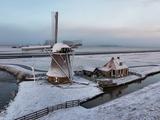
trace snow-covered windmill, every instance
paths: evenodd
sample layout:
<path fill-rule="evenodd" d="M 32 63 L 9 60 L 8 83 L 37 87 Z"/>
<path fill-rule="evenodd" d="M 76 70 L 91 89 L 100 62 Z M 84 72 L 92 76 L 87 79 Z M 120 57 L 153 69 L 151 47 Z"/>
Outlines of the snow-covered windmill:
<path fill-rule="evenodd" d="M 53 24 L 52 25 L 52 35 L 53 39 L 50 46 L 30 47 L 23 48 L 23 49 L 30 50 L 42 50 L 47 52 L 47 54 L 49 54 L 51 58 L 51 63 L 48 72 L 46 74 L 48 77 L 48 81 L 54 84 L 60 84 L 71 83 L 72 81 L 72 65 L 70 57 L 72 55 L 73 57 L 73 51 L 74 45 L 69 45 L 62 43 L 57 43 L 58 37 L 58 12 L 52 12 L 52 23 L 53 23 L 53 19 L 55 20 L 55 24 Z M 75 45 L 76 47 L 78 46 L 76 45 Z"/>
<path fill-rule="evenodd" d="M 50 53 L 51 58 L 52 58 L 50 67 L 48 72 L 47 73 L 48 78 L 49 82 L 53 83 L 54 84 L 60 84 L 60 83 L 62 84 L 71 82 L 72 78 L 72 72 L 70 56 L 73 51 L 72 48 L 65 44 L 61 43 L 55 43 L 52 49 L 51 55 Z"/>
<path fill-rule="evenodd" d="M 47 73 L 48 79 L 48 81 L 54 84 L 59 84 L 70 83 L 72 80 L 72 68 L 71 64 L 70 55 L 72 54 L 73 50 L 71 47 L 65 44 L 61 43 L 57 43 L 58 33 L 58 12 L 56 12 L 55 15 L 55 32 L 54 39 L 55 43 L 52 48 L 50 54 L 49 52 L 51 59 L 52 57 L 51 62 L 51 64 L 49 69 Z"/>

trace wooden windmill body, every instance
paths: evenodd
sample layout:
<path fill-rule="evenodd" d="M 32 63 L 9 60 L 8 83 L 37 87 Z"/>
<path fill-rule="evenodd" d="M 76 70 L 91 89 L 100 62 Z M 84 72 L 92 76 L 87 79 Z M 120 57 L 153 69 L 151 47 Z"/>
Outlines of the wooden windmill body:
<path fill-rule="evenodd" d="M 68 45 L 61 43 L 57 43 L 53 46 L 52 50 L 51 57 L 52 58 L 50 67 L 48 73 L 47 71 L 48 81 L 54 84 L 63 84 L 71 82 L 72 72 L 71 67 L 70 54 L 72 51 L 72 50 Z"/>

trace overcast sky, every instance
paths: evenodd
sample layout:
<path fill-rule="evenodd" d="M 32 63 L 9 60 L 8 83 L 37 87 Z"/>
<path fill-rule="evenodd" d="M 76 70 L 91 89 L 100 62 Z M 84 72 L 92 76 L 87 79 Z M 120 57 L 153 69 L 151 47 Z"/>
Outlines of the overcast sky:
<path fill-rule="evenodd" d="M 51 11 L 59 11 L 59 40 L 83 40 L 84 43 L 89 44 L 101 44 L 132 45 L 160 46 L 160 0 L 4 0 L 0 0 L 0 44 L 7 44 L 20 43 L 18 44 L 27 43 L 39 43 L 51 38 Z"/>

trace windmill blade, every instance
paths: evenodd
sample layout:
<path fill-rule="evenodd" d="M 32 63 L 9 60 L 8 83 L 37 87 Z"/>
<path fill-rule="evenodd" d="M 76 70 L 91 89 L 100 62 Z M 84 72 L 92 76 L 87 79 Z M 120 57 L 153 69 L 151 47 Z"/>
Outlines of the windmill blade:
<path fill-rule="evenodd" d="M 21 48 L 23 52 L 24 51 L 28 51 L 37 50 L 41 50 L 46 49 L 51 50 L 51 45 L 45 45 L 41 46 L 33 46 L 23 47 Z"/>
<path fill-rule="evenodd" d="M 80 40 L 64 40 L 63 43 L 68 45 L 69 47 L 74 48 L 78 48 L 78 47 L 82 46 L 82 41 Z"/>

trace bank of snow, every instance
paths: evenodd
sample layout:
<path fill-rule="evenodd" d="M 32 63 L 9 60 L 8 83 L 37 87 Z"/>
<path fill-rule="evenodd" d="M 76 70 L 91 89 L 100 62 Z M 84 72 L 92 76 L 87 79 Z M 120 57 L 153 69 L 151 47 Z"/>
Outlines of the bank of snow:
<path fill-rule="evenodd" d="M 24 82 L 20 83 L 19 87 L 19 91 L 13 102 L 10 103 L 9 106 L 6 111 L 6 114 L 2 117 L 0 119 L 9 120 L 11 120 L 15 118 L 20 117 L 27 114 L 44 108 L 50 106 L 65 102 L 65 101 L 79 99 L 83 100 L 84 99 L 90 98 L 96 95 L 101 93 L 101 91 L 96 87 L 97 85 L 91 82 L 90 83 L 89 85 L 85 85 L 79 84 L 74 83 L 73 85 L 69 85 L 58 87 L 52 85 L 46 81 L 32 82 Z M 87 80 L 82 79 L 81 81 L 85 82 Z"/>
<path fill-rule="evenodd" d="M 151 85 L 140 90 L 120 98 L 104 104 L 100 106 L 90 109 L 86 109 L 81 107 L 77 107 L 58 111 L 50 114 L 49 115 L 42 118 L 39 120 L 78 120 L 76 119 L 81 120 L 159 120 L 160 118 L 160 82 L 157 83 L 152 85 Z"/>

